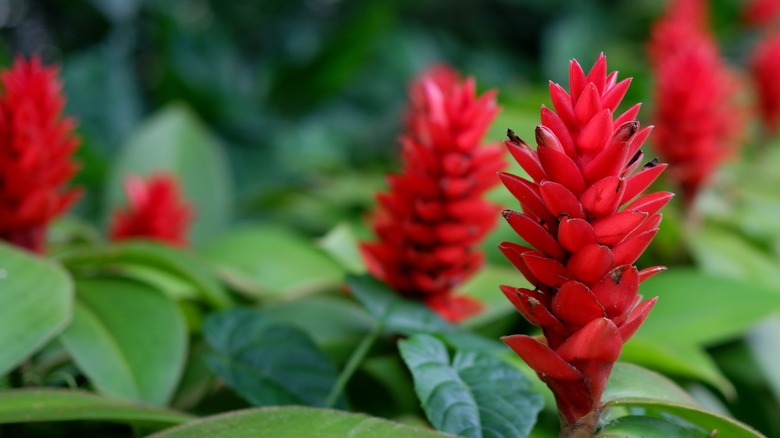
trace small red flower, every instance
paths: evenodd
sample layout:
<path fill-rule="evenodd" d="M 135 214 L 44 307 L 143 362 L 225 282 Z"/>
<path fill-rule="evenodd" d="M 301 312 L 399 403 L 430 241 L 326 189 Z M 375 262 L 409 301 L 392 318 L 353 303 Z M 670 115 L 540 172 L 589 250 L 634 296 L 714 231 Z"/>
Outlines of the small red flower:
<path fill-rule="evenodd" d="M 690 203 L 701 187 L 722 162 L 731 157 L 736 151 L 744 125 L 741 106 L 737 103 L 738 80 L 721 58 L 716 44 L 706 26 L 706 5 L 699 0 L 683 0 L 672 3 L 668 15 L 654 25 L 648 49 L 652 61 L 655 79 L 654 93 L 656 104 L 653 120 L 656 126 L 655 144 L 660 156 L 670 164 L 671 177 L 680 184 L 685 202 Z"/>
<path fill-rule="evenodd" d="M 465 280 L 481 266 L 484 258 L 478 247 L 483 238 L 495 225 L 498 208 L 483 199 L 484 192 L 497 183 L 495 174 L 504 167 L 503 152 L 497 145 L 480 148 L 480 142 L 498 111 L 493 90 L 477 96 L 473 77 L 461 82 L 454 70 L 440 65 L 427 71 L 412 85 L 406 133 L 400 139 L 404 164 L 402 173 L 388 177 L 390 190 L 377 196 L 379 207 L 373 218 L 373 226 L 378 242 L 361 244 L 361 251 L 371 273 L 405 296 L 424 301 L 442 316 L 452 321 L 458 321 L 479 311 L 482 305 L 472 299 L 454 296 L 453 288 Z"/>
<path fill-rule="evenodd" d="M 182 199 L 176 179 L 172 176 L 164 174 L 150 176 L 146 182 L 137 176 L 129 176 L 125 182 L 125 187 L 129 201 L 128 209 L 115 211 L 110 233 L 113 240 L 123 240 L 137 238 L 146 238 L 163 242 L 176 246 L 186 246 L 188 229 L 193 218 L 192 207 Z"/>
<path fill-rule="evenodd" d="M 777 132 L 780 121 L 780 33 L 769 33 L 756 47 L 752 57 L 751 70 L 757 93 L 759 113 L 766 130 L 773 134 Z"/>
<path fill-rule="evenodd" d="M 554 111 L 542 106 L 541 123 L 536 129 L 537 150 L 533 149 L 510 131 L 506 146 L 530 178 L 501 173 L 500 178 L 508 190 L 518 199 L 523 212 L 504 211 L 503 216 L 526 243 L 504 242 L 498 247 L 535 288 L 529 289 L 501 285 L 502 291 L 528 321 L 541 327 L 544 338 L 519 335 L 504 337 L 503 341 L 533 368 L 554 394 L 565 431 L 594 427 L 601 408 L 600 401 L 607 379 L 624 343 L 635 333 L 654 305 L 656 298 L 644 301 L 638 293 L 639 283 L 665 268 L 655 267 L 639 271 L 634 264 L 656 234 L 661 220 L 658 210 L 672 198 L 672 193 L 660 192 L 639 196 L 667 166 L 652 160 L 635 173 L 643 161 L 641 147 L 652 127 L 641 128 L 636 118 L 640 105 L 635 105 L 617 117 L 612 116 L 628 89 L 630 78 L 617 82 L 617 72 L 607 73 L 606 59 L 602 54 L 586 76 L 576 60 L 571 61 L 569 94 L 559 84 L 549 83 Z"/>
<path fill-rule="evenodd" d="M 18 57 L 10 69 L 0 73 L 3 89 L 0 95 L 0 238 L 35 252 L 44 253 L 46 226 L 55 218 L 63 213 L 80 196 L 80 190 L 66 187 L 67 183 L 79 167 L 70 158 L 80 143 L 74 132 L 75 121 L 62 115 L 65 99 L 62 93 L 57 68 L 43 66 L 39 58 L 35 57 L 28 60 Z"/>

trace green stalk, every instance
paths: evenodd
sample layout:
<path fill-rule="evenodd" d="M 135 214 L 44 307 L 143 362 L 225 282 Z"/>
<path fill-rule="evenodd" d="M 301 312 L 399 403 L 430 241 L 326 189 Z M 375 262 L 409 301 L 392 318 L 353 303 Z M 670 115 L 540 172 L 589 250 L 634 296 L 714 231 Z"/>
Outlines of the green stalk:
<path fill-rule="evenodd" d="M 369 333 L 362 339 L 360 344 L 355 349 L 352 353 L 334 385 L 328 395 L 323 407 L 329 408 L 333 407 L 344 390 L 351 377 L 363 361 L 373 345 L 379 337 L 384 327 L 382 321 L 377 321 L 375 325 Z"/>

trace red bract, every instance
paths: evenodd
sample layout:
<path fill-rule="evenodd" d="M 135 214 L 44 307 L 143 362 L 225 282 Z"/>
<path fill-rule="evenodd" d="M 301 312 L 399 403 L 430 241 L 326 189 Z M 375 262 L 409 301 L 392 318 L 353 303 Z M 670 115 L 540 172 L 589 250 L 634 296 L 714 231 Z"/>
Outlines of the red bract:
<path fill-rule="evenodd" d="M 455 297 L 453 289 L 474 273 L 483 262 L 483 255 L 477 248 L 486 233 L 495 226 L 498 208 L 483 199 L 484 192 L 497 183 L 496 172 L 504 167 L 502 148 L 497 145 L 480 147 L 481 140 L 498 111 L 493 90 L 477 96 L 473 77 L 460 82 L 456 72 L 444 65 L 428 70 L 412 85 L 406 133 L 400 138 L 404 167 L 400 174 L 388 177 L 390 190 L 377 196 L 379 207 L 373 218 L 373 226 L 378 242 L 361 244 L 361 251 L 371 273 L 405 296 L 423 301 L 445 318 L 455 322 L 476 313 L 481 307 L 480 303 L 465 297 Z"/>
<path fill-rule="evenodd" d="M 77 170 L 77 164 L 70 158 L 80 142 L 73 132 L 75 124 L 73 119 L 62 116 L 65 99 L 61 92 L 57 68 L 43 66 L 37 57 L 27 60 L 17 57 L 11 69 L 0 73 L 3 89 L 0 98 L 0 238 L 40 254 L 44 251 L 45 235 L 48 224 L 67 209 L 79 196 L 80 190 L 64 187 Z"/>
<path fill-rule="evenodd" d="M 187 242 L 187 233 L 193 217 L 192 209 L 188 203 L 182 199 L 176 179 L 170 175 L 162 174 L 150 176 L 146 182 L 137 176 L 129 176 L 124 183 L 130 205 L 124 210 L 115 211 L 111 226 L 111 236 L 113 240 L 123 240 L 137 238 L 144 238 L 160 241 L 176 246 L 185 246 Z"/>
<path fill-rule="evenodd" d="M 654 160 L 639 168 L 643 156 L 640 149 L 652 127 L 641 128 L 636 118 L 639 103 L 617 117 L 613 115 L 629 86 L 630 78 L 617 82 L 617 72 L 607 73 L 606 59 L 602 54 L 586 76 L 576 60 L 571 61 L 569 93 L 551 81 L 550 90 L 554 111 L 542 106 L 541 123 L 536 129 L 537 150 L 533 149 L 510 131 L 506 146 L 531 179 L 501 172 L 502 182 L 518 200 L 524 212 L 506 211 L 502 214 L 528 246 L 510 242 L 503 243 L 498 247 L 532 284 L 534 289 L 501 286 L 502 291 L 528 321 L 541 327 L 544 338 L 521 335 L 507 336 L 502 340 L 529 364 L 554 392 L 565 434 L 592 430 L 600 412 L 600 400 L 607 379 L 624 343 L 634 334 L 653 306 L 655 299 L 644 301 L 638 293 L 639 283 L 662 269 L 657 267 L 639 271 L 634 264 L 656 234 L 661 218 L 658 210 L 672 198 L 672 193 L 659 192 L 637 197 L 656 179 L 666 166 Z"/>
<path fill-rule="evenodd" d="M 743 20 L 747 23 L 756 26 L 762 26 L 775 23 L 780 15 L 780 0 L 749 0 L 742 12 Z"/>
<path fill-rule="evenodd" d="M 720 164 L 734 154 L 739 144 L 744 124 L 741 107 L 737 102 L 738 83 L 736 77 L 721 59 L 715 42 L 706 27 L 706 10 L 702 11 L 704 4 L 699 0 L 685 0 L 671 3 L 667 16 L 654 25 L 648 49 L 651 57 L 655 79 L 654 95 L 656 106 L 653 118 L 656 128 L 654 142 L 661 157 L 670 164 L 671 177 L 680 184 L 685 202 L 690 203 L 698 191 Z M 697 9 L 695 14 L 682 12 Z"/>
<path fill-rule="evenodd" d="M 751 66 L 751 70 L 756 89 L 759 113 L 766 130 L 772 134 L 776 133 L 780 122 L 780 33 L 769 33 L 757 46 L 753 54 Z"/>

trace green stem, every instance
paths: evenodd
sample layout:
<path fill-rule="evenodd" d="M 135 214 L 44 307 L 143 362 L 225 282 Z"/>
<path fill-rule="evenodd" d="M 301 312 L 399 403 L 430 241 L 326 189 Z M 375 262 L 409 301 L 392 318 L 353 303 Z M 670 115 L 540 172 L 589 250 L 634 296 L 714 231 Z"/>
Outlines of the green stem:
<path fill-rule="evenodd" d="M 328 395 L 323 407 L 329 408 L 333 407 L 344 390 L 349 380 L 365 358 L 369 351 L 380 335 L 384 327 L 382 321 L 377 321 L 373 328 L 362 340 L 352 353 L 333 387 Z"/>

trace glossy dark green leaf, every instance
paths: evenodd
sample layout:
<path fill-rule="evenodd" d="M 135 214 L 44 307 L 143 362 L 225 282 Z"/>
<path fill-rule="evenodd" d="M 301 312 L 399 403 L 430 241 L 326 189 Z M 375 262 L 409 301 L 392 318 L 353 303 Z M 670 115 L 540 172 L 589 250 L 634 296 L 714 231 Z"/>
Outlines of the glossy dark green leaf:
<path fill-rule="evenodd" d="M 195 208 L 195 219 L 191 232 L 192 241 L 200 244 L 224 231 L 231 215 L 232 184 L 226 158 L 218 141 L 186 106 L 176 104 L 159 111 L 141 125 L 123 146 L 117 158 L 106 189 L 108 212 L 125 203 L 123 181 L 129 174 L 146 175 L 159 171 L 172 172 L 180 181 L 184 196 Z"/>
<path fill-rule="evenodd" d="M 116 279 L 82 279 L 77 282 L 77 299 L 73 321 L 62 334 L 60 339 L 75 362 L 98 390 L 104 393 L 157 405 L 166 405 L 172 396 L 181 376 L 185 362 L 188 341 L 185 322 L 175 303 L 163 294 L 142 284 Z"/>
<path fill-rule="evenodd" d="M 179 280 L 189 284 L 200 297 L 215 307 L 224 308 L 231 304 L 231 299 L 225 290 L 210 271 L 209 266 L 193 254 L 158 243 L 147 241 L 131 241 L 102 247 L 79 249 L 60 255 L 63 264 L 73 269 L 85 268 L 90 269 L 109 267 L 112 273 L 123 274 L 122 268 L 126 266 L 126 276 L 138 277 L 140 267 L 144 271 L 139 279 L 146 280 L 156 286 L 168 276 L 174 277 L 172 281 Z M 155 274 L 150 271 L 160 271 L 161 278 L 154 279 L 148 276 Z"/>
<path fill-rule="evenodd" d="M 399 342 L 399 349 L 414 378 L 416 391 L 429 420 L 438 430 L 465 437 L 523 437 L 528 435 L 542 406 L 541 396 L 531 390 L 529 381 L 518 371 L 510 365 L 493 356 L 470 351 L 458 351 L 451 360 L 444 343 L 429 335 L 417 335 Z"/>
<path fill-rule="evenodd" d="M 250 309 L 233 309 L 210 316 L 203 325 L 204 336 L 213 351 L 207 357 L 207 361 L 212 370 L 240 395 L 255 406 L 295 405 L 324 406 L 325 401 L 338 376 L 335 367 L 304 332 L 290 325 L 281 325 L 264 317 L 261 311 Z M 341 397 L 336 406 L 345 407 L 347 402 Z"/>
<path fill-rule="evenodd" d="M 326 288 L 337 288 L 342 284 L 343 270 L 312 242 L 286 228 L 275 226 L 251 226 L 234 230 L 218 238 L 202 248 L 201 255 L 231 277 L 237 278 L 242 284 L 248 284 L 250 289 L 259 296 L 269 295 L 273 297 L 299 295 Z"/>
<path fill-rule="evenodd" d="M 243 438 L 247 437 L 264 438 L 298 437 L 341 438 L 347 437 L 354 438 L 443 438 L 449 436 L 434 431 L 406 425 L 364 415 L 326 409 L 319 409 L 304 407 L 267 407 L 267 408 L 243 410 L 214 416 L 191 422 L 185 425 L 163 431 L 149 438 Z"/>
<path fill-rule="evenodd" d="M 653 411 L 672 415 L 701 428 L 705 431 L 705 436 L 714 436 L 734 438 L 763 438 L 761 434 L 750 427 L 731 418 L 701 409 L 697 407 L 653 399 L 637 398 L 624 398 L 613 400 L 606 404 L 607 408 L 616 407 L 642 408 Z"/>
<path fill-rule="evenodd" d="M 659 300 L 636 336 L 651 338 L 655 341 L 690 345 L 707 345 L 733 338 L 743 333 L 750 327 L 773 312 L 780 310 L 780 294 L 776 291 L 752 282 L 718 276 L 689 269 L 678 268 L 651 278 L 643 283 L 640 292 L 647 297 L 659 296 Z"/>
<path fill-rule="evenodd" d="M 628 438 L 632 437 L 653 438 L 707 438 L 708 436 L 697 430 L 691 429 L 663 419 L 643 416 L 630 415 L 622 417 L 606 425 L 600 430 L 596 436 L 598 438 Z"/>
<path fill-rule="evenodd" d="M 71 318 L 73 310 L 73 285 L 70 276 L 57 265 L 24 251 L 0 242 L 0 376 L 4 374 L 19 364 L 41 347 L 49 340 L 63 330 Z"/>
<path fill-rule="evenodd" d="M 153 425 L 159 427 L 175 426 L 193 420 L 190 415 L 180 412 L 103 396 L 79 390 L 41 389 L 24 389 L 0 392 L 0 423 L 11 423 L 47 421 L 64 421 L 81 420 L 114 422 L 132 424 Z"/>

